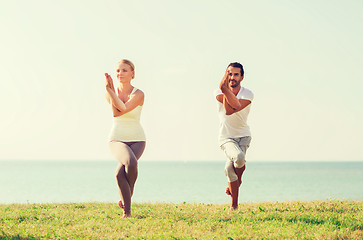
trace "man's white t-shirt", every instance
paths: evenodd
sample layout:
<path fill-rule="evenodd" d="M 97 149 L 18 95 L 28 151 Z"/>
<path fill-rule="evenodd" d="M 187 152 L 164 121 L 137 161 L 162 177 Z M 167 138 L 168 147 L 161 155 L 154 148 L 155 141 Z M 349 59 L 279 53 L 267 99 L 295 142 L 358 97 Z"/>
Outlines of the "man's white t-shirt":
<path fill-rule="evenodd" d="M 250 109 L 251 103 L 246 107 L 238 112 L 228 115 L 225 114 L 225 110 L 223 104 L 217 100 L 218 111 L 220 122 L 219 139 L 234 138 L 244 137 L 247 136 L 251 136 L 250 128 L 247 124 L 247 119 Z M 239 99 L 244 99 L 252 101 L 254 96 L 252 92 L 246 88 L 242 87 L 241 88 L 236 97 Z M 223 94 L 221 90 L 219 89 L 215 91 L 215 96 Z"/>

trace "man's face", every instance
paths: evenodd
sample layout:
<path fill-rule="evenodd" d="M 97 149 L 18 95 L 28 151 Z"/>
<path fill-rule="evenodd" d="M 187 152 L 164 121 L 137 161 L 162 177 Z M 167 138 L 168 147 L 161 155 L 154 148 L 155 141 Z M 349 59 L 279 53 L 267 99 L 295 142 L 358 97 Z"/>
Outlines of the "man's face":
<path fill-rule="evenodd" d="M 243 80 L 243 76 L 241 76 L 241 70 L 240 68 L 232 67 L 228 67 L 229 77 L 229 87 L 234 88 L 238 87 L 239 86 L 241 81 Z"/>

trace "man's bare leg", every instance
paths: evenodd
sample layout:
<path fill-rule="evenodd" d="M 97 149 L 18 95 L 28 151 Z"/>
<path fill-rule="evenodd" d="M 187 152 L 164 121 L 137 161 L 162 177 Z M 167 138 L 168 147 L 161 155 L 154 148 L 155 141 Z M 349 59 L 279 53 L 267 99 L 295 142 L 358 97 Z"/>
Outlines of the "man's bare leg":
<path fill-rule="evenodd" d="M 243 171 L 244 173 L 246 166 L 245 168 L 245 164 L 242 168 L 235 168 L 234 166 L 234 169 L 236 173 L 238 178 L 239 186 L 240 187 L 242 183 L 242 179 Z M 229 187 L 229 185 L 226 189 L 225 193 L 228 195 L 231 195 L 231 192 Z"/>

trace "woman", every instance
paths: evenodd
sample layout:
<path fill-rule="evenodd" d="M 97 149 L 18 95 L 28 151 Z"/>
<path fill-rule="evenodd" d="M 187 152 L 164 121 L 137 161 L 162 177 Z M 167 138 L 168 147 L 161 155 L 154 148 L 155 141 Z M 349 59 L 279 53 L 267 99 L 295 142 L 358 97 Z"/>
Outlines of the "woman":
<path fill-rule="evenodd" d="M 112 108 L 114 121 L 110 136 L 110 150 L 113 155 L 120 163 L 117 169 L 116 174 L 117 183 L 120 191 L 121 199 L 118 204 L 124 211 L 123 217 L 131 217 L 131 199 L 138 173 L 137 165 L 137 161 L 141 156 L 144 150 L 146 141 L 143 129 L 139 123 L 142 108 L 144 101 L 144 94 L 141 90 L 136 88 L 131 85 L 131 81 L 135 75 L 135 68 L 133 63 L 129 60 L 123 59 L 117 64 L 116 73 L 119 83 L 119 87 L 115 90 L 111 76 L 106 73 L 106 98 Z"/>

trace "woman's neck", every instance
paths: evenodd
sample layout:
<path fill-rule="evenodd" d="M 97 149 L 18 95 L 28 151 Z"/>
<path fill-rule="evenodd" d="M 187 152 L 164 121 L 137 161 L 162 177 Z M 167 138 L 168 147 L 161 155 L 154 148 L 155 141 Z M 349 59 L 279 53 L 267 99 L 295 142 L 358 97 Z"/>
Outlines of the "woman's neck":
<path fill-rule="evenodd" d="M 129 83 L 120 83 L 119 87 L 119 91 L 123 93 L 130 93 L 133 89 L 134 87 Z"/>

